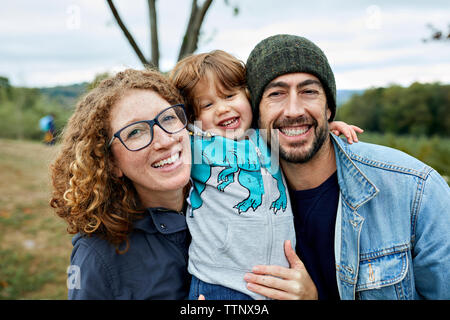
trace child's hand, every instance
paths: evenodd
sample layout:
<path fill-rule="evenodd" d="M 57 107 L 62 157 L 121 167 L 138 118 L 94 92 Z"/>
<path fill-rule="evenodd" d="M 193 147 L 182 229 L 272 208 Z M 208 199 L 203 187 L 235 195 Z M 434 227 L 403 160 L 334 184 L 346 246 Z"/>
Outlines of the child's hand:
<path fill-rule="evenodd" d="M 349 125 L 346 123 L 342 121 L 334 121 L 329 124 L 329 128 L 331 132 L 332 132 L 338 136 L 342 134 L 346 137 L 349 144 L 351 144 L 354 142 L 358 142 L 357 133 L 361 133 L 365 131 L 364 130 L 358 127 L 353 125 Z"/>

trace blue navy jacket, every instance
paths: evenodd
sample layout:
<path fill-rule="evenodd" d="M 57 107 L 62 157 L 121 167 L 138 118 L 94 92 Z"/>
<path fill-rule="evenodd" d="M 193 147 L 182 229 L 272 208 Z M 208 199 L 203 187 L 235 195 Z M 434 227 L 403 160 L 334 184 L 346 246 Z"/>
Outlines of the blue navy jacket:
<path fill-rule="evenodd" d="M 188 253 L 190 238 L 187 228 L 185 216 L 172 211 L 161 208 L 148 208 L 144 217 L 134 223 L 134 228 L 129 237 L 129 250 L 123 254 L 117 254 L 115 246 L 97 236 L 88 237 L 77 234 L 72 241 L 74 247 L 71 256 L 71 265 L 68 270 L 68 299 L 75 299 L 172 299 L 185 299 L 189 293 L 190 276 L 187 271 Z"/>

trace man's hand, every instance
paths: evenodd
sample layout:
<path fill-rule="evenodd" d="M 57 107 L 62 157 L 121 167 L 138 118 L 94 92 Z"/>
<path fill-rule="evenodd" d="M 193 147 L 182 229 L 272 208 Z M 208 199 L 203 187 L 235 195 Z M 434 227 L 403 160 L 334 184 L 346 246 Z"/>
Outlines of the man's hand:
<path fill-rule="evenodd" d="M 282 300 L 313 300 L 318 299 L 318 293 L 316 288 L 304 265 L 295 252 L 291 245 L 291 243 L 288 239 L 284 244 L 284 248 L 285 254 L 291 268 L 268 265 L 258 265 L 253 268 L 252 273 L 248 273 L 244 276 L 244 280 L 248 282 L 247 288 L 252 291 L 273 299 Z"/>

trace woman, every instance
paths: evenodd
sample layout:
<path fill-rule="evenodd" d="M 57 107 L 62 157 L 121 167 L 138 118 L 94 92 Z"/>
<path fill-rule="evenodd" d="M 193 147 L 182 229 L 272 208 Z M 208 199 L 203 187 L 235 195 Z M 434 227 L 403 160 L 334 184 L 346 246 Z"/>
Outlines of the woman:
<path fill-rule="evenodd" d="M 68 232 L 76 235 L 72 241 L 74 246 L 69 271 L 69 299 L 184 299 L 188 293 L 190 277 L 187 271 L 187 260 L 189 237 L 183 212 L 190 172 L 191 155 L 189 137 L 186 127 L 187 121 L 180 94 L 163 75 L 156 71 L 126 70 L 102 82 L 79 102 L 65 129 L 61 150 L 51 169 L 54 190 L 51 205 L 68 224 Z"/>

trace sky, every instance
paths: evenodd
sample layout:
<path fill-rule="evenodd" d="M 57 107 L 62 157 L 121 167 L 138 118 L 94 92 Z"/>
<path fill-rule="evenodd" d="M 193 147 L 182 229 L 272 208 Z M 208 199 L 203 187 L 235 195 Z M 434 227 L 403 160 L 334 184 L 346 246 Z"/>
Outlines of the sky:
<path fill-rule="evenodd" d="M 303 0 L 229 0 L 228 3 L 239 6 L 239 14 L 235 16 L 231 7 L 226 5 L 224 0 L 214 0 L 206 16 L 197 53 L 221 48 L 245 62 L 254 46 L 266 37 L 281 33 L 294 34 L 306 37 L 318 45 L 325 53 L 335 74 L 337 89 L 361 89 L 398 84 L 406 86 L 415 81 L 450 83 L 450 41 L 424 43 L 422 39 L 430 36 L 429 23 L 447 32 L 450 24 L 450 2 L 446 0 L 347 1 Z M 12 86 L 43 87 L 70 84 L 93 80 L 96 74 L 107 72 L 113 73 L 128 68 L 143 69 L 140 62 L 115 21 L 105 0 L 18 0 L 14 1 L 0 0 L 0 76 L 8 77 Z M 157 4 L 160 47 L 160 69 L 167 72 L 174 66 L 190 12 L 191 0 L 158 0 Z M 146 56 L 150 55 L 150 41 L 147 0 L 114 0 L 115 4 L 125 23 Z"/>

